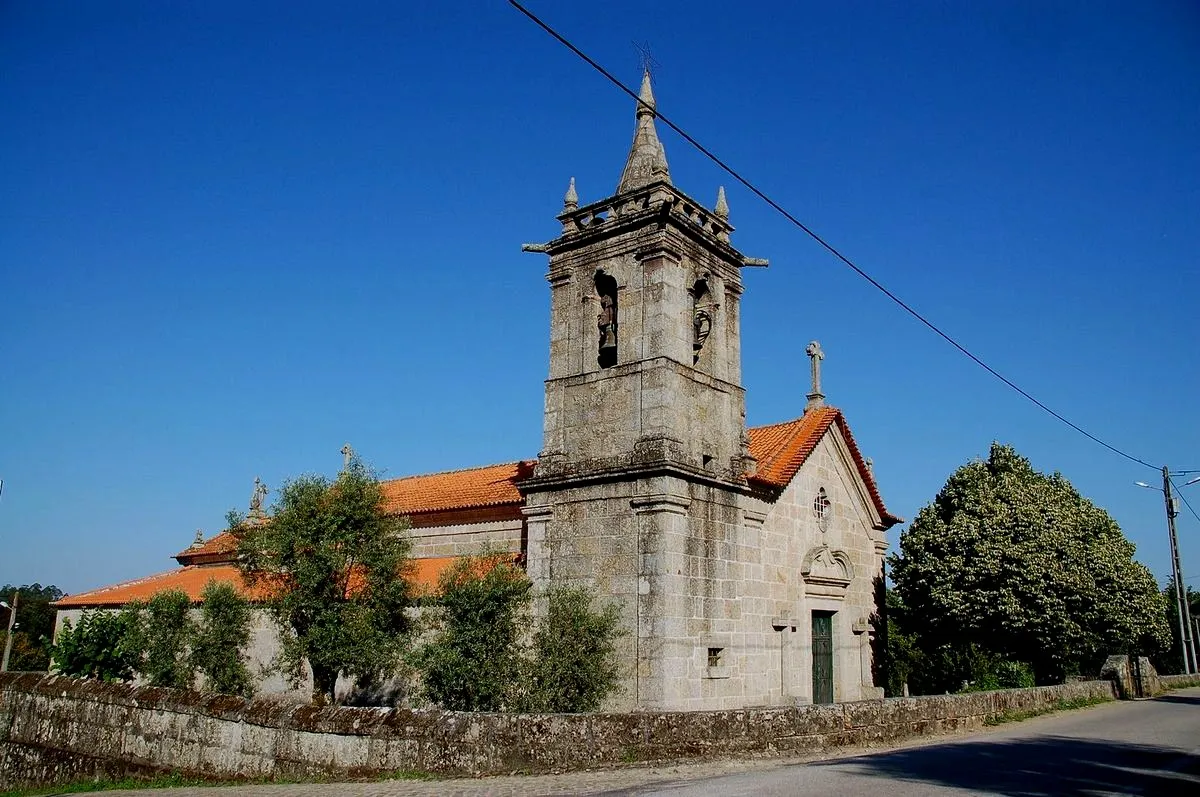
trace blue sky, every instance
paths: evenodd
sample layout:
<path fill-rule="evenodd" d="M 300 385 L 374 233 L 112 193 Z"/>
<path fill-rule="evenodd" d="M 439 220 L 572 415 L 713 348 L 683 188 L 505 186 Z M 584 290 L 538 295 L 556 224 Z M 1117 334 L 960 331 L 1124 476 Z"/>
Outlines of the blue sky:
<path fill-rule="evenodd" d="M 211 2 L 5 2 L 0 14 L 0 479 L 0 581 L 53 583 L 72 592 L 168 569 L 199 528 L 215 534 L 227 509 L 246 506 L 256 474 L 272 487 L 301 472 L 335 473 L 345 441 L 391 476 L 534 457 L 540 446 L 542 387 L 548 363 L 548 297 L 544 257 L 520 253 L 521 242 L 550 240 L 569 176 L 586 203 L 614 191 L 633 131 L 634 104 L 505 3 L 241 3 Z M 1097 435 L 1153 463 L 1200 469 L 1200 344 L 1195 315 L 1200 279 L 1200 11 L 1194 3 L 998 2 L 735 3 L 610 1 L 600 5 L 528 1 L 531 8 L 632 85 L 640 78 L 634 40 L 652 45 L 659 107 L 884 283 L 1026 389 Z M 844 409 L 892 512 L 911 519 L 959 464 L 985 454 L 992 439 L 1012 443 L 1041 470 L 1058 470 L 1116 518 L 1160 580 L 1169 570 L 1161 497 L 1132 485 L 1157 474 L 1107 452 L 1047 416 L 956 353 L 660 125 L 676 186 L 707 203 L 726 185 L 737 247 L 772 266 L 746 274 L 742 334 L 749 423 L 757 425 L 799 416 L 807 389 L 806 342 L 822 341 L 828 401 Z M 1200 577 L 1200 523 L 1187 511 L 1178 519 L 1185 569 Z M 1186 489 L 1200 511 L 1200 484 Z"/>

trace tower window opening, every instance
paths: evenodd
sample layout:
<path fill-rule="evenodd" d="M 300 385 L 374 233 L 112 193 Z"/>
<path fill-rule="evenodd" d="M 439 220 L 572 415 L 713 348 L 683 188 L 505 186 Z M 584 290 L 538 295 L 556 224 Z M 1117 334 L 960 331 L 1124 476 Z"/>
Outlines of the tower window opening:
<path fill-rule="evenodd" d="M 693 365 L 698 364 L 702 348 L 711 331 L 712 323 L 713 306 L 706 279 L 698 279 L 690 292 L 692 297 L 693 307 L 692 319 L 693 323 Z"/>
<path fill-rule="evenodd" d="M 600 303 L 600 311 L 597 318 L 599 337 L 597 362 L 601 368 L 609 368 L 617 364 L 618 344 L 618 288 L 615 278 L 599 270 L 595 277 L 595 287 Z"/>

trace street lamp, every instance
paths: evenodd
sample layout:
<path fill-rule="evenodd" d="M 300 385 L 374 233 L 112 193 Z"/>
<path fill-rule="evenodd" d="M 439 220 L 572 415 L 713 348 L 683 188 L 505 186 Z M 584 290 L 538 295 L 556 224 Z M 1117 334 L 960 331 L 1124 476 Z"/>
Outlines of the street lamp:
<path fill-rule="evenodd" d="M 1185 673 L 1194 673 L 1200 671 L 1192 629 L 1192 622 L 1182 570 L 1175 525 L 1175 518 L 1178 513 L 1176 501 L 1172 495 L 1172 486 L 1168 466 L 1162 466 L 1163 487 L 1159 488 L 1137 480 L 1136 485 L 1145 488 L 1158 490 L 1163 493 L 1166 511 L 1172 563 L 1172 573 L 1176 597 L 1176 604 L 1180 633 L 1181 647 Z M 1200 482 L 1200 475 L 1186 482 L 1184 486 Z"/>
<path fill-rule="evenodd" d="M 0 600 L 0 607 L 10 610 L 6 638 L 2 660 L 0 660 L 0 672 L 7 672 L 8 668 L 13 640 L 13 632 L 16 625 L 16 609 L 18 602 L 19 592 L 14 592 L 11 606 L 6 602 Z"/>

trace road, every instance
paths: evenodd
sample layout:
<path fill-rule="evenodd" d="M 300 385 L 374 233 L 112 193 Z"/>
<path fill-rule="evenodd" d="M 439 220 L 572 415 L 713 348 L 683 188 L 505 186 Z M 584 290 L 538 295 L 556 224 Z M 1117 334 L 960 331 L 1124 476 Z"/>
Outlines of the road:
<path fill-rule="evenodd" d="M 812 795 L 912 797 L 928 795 L 1001 795 L 1017 797 L 1072 795 L 1184 795 L 1200 797 L 1200 688 L 1177 691 L 1153 700 L 1115 703 L 1042 717 L 965 736 L 926 740 L 881 752 L 850 752 L 831 759 L 803 761 L 752 760 L 540 776 L 502 777 L 462 780 L 210 787 L 154 790 L 156 797 L 334 797 L 441 797 L 572 795 L 710 797 Z M 108 791 L 106 797 L 149 793 Z"/>

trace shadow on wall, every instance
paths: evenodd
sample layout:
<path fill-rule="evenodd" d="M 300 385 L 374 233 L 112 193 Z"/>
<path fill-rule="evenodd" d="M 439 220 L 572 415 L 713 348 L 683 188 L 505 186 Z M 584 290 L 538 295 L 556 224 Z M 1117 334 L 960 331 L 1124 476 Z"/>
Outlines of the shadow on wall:
<path fill-rule="evenodd" d="M 1117 742 L 1048 736 L 1022 739 L 936 745 L 839 761 L 817 763 L 809 766 L 831 767 L 853 775 L 865 775 L 952 787 L 976 794 L 1028 797 L 1107 794 L 1200 795 L 1200 760 L 1183 750 Z M 1200 699 L 1176 697 L 1166 700 L 1196 702 Z"/>

